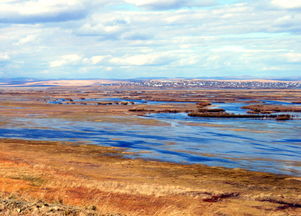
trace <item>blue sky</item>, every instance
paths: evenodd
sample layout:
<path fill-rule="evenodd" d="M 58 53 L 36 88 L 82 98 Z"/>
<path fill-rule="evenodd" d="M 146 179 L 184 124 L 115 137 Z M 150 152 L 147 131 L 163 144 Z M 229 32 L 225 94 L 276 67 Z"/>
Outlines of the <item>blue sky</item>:
<path fill-rule="evenodd" d="M 155 77 L 203 77 L 280 78 L 301 77 L 301 0 L 255 0 L 249 1 L 229 0 L 84 0 L 0 0 L 0 78 L 27 77 L 45 79 L 52 78 L 85 79 Z"/>

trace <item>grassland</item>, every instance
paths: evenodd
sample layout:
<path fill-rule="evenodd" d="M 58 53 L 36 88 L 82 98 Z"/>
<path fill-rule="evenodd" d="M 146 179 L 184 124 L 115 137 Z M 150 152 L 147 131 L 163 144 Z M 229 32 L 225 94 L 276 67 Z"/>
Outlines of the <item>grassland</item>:
<path fill-rule="evenodd" d="M 1 162 L 0 175 L 0 189 L 2 194 L 35 203 L 40 202 L 66 206 L 70 209 L 78 209 L 83 212 L 87 209 L 95 209 L 95 214 L 149 215 L 299 215 L 301 211 L 301 189 L 300 178 L 288 176 L 246 171 L 239 169 L 229 169 L 196 165 L 184 165 L 160 162 L 124 159 L 122 149 L 70 143 L 31 141 L 7 139 L 0 139 L 0 158 Z M 74 211 L 72 215 L 78 215 Z"/>

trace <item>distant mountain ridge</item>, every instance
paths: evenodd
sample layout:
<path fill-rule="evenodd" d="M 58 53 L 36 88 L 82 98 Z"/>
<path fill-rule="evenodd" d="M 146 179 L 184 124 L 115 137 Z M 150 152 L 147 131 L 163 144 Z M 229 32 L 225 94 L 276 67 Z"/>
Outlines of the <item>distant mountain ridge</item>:
<path fill-rule="evenodd" d="M 100 79 L 96 80 L 92 79 L 80 80 L 71 80 L 67 79 L 61 80 L 49 80 L 27 79 L 23 79 L 4 79 L 0 80 L 0 86 L 15 87 L 40 87 L 63 86 L 69 87 L 76 86 L 113 86 L 111 85 L 120 86 L 129 86 L 159 88 L 248 88 L 252 89 L 269 88 L 301 88 L 301 81 L 294 81 L 272 80 L 257 79 L 243 80 L 237 80 L 203 79 L 195 79 L 197 78 L 189 79 L 178 78 L 168 79 L 143 79 L 115 80 L 108 80 Z"/>

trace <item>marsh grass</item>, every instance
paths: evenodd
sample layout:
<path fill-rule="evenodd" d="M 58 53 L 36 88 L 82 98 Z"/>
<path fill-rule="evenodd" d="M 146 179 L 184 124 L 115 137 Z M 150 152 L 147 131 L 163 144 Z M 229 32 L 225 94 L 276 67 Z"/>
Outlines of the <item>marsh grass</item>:
<path fill-rule="evenodd" d="M 127 215 L 155 215 L 159 216 L 172 215 L 201 215 L 205 212 L 208 216 L 213 212 L 218 211 L 230 215 L 236 215 L 234 209 L 240 208 L 240 215 L 251 211 L 253 215 L 262 215 L 263 212 L 268 214 L 270 210 L 262 206 L 271 206 L 270 209 L 277 209 L 282 204 L 270 203 L 265 200 L 277 200 L 281 203 L 282 199 L 287 203 L 298 202 L 298 193 L 301 192 L 301 187 L 294 183 L 296 180 L 270 174 L 259 173 L 242 170 L 234 170 L 194 165 L 183 165 L 151 161 L 123 159 L 123 149 L 88 145 L 84 143 L 66 143 L 39 141 L 14 140 L 2 139 L 0 143 L 1 147 L 0 152 L 0 190 L 3 194 L 7 193 L 31 202 L 43 201 L 57 205 L 72 206 L 83 209 L 93 206 L 101 213 L 121 213 Z M 254 204 L 264 209 L 253 208 Z M 229 194 L 240 194 L 236 196 L 229 196 Z M 297 207 L 291 211 L 298 211 Z"/>

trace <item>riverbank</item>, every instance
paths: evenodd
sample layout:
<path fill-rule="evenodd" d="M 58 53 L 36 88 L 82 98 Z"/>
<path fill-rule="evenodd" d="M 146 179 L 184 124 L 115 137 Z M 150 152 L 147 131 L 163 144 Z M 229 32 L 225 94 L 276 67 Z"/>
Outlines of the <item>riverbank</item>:
<path fill-rule="evenodd" d="M 38 201 L 53 204 L 58 204 L 78 209 L 94 209 L 99 214 L 144 215 L 297 215 L 301 214 L 301 179 L 289 176 L 247 171 L 240 169 L 230 169 L 197 165 L 184 165 L 162 162 L 125 159 L 122 155 L 127 154 L 124 149 L 81 144 L 40 141 L 29 141 L 13 139 L 0 139 L 1 178 L 0 183 L 1 193 L 34 203 Z M 74 211 L 71 215 L 78 215 Z"/>

